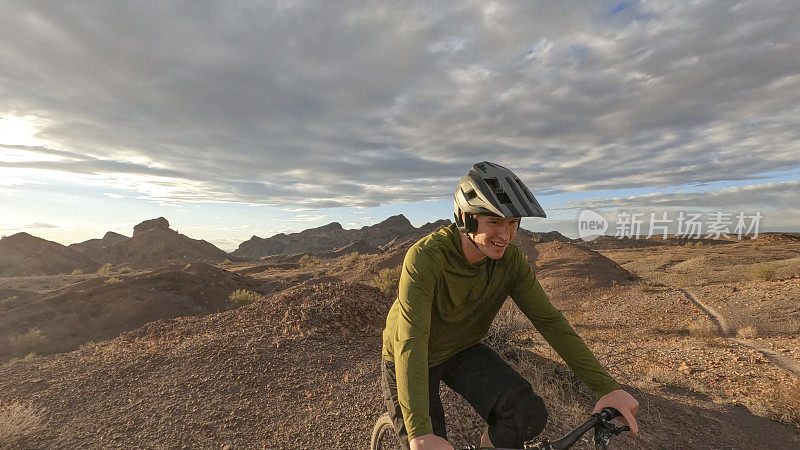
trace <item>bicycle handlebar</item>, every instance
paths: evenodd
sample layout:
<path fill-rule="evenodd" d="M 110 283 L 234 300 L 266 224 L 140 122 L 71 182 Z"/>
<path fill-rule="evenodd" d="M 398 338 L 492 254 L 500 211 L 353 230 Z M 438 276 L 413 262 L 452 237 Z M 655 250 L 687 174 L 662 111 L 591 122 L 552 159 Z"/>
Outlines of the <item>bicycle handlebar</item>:
<path fill-rule="evenodd" d="M 595 429 L 595 444 L 605 449 L 611 437 L 625 431 L 631 430 L 627 425 L 619 427 L 610 422 L 612 419 L 621 415 L 615 408 L 608 407 L 603 409 L 600 413 L 593 414 L 592 417 L 561 438 L 552 442 L 545 440 L 538 440 L 528 441 L 524 443 L 524 449 L 495 448 L 495 450 L 524 450 L 528 449 L 549 450 L 562 450 L 567 449 L 573 445 L 588 431 L 593 428 Z M 479 450 L 482 448 L 476 447 L 467 447 L 459 450 Z"/>

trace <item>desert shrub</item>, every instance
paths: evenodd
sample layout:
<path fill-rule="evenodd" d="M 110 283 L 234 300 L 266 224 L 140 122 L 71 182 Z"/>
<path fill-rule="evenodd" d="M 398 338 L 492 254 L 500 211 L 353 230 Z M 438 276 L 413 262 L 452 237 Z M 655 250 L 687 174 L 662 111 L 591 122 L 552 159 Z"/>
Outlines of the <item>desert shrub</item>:
<path fill-rule="evenodd" d="M 749 409 L 756 414 L 767 417 L 796 426 L 800 426 L 800 379 L 796 378 L 794 380 L 769 387 L 759 396 L 750 397 L 748 404 Z"/>
<path fill-rule="evenodd" d="M 748 339 L 756 338 L 758 335 L 758 331 L 756 327 L 752 326 L 746 326 L 737 330 L 737 337 L 741 338 Z"/>
<path fill-rule="evenodd" d="M 122 280 L 116 277 L 110 277 L 104 281 L 104 285 L 109 285 L 113 284 L 120 283 Z"/>
<path fill-rule="evenodd" d="M 230 264 L 233 262 L 229 259 L 225 259 L 222 263 L 223 264 Z"/>
<path fill-rule="evenodd" d="M 357 262 L 361 259 L 361 255 L 357 252 L 353 252 L 342 256 L 341 258 L 344 262 L 349 264 L 353 264 Z"/>
<path fill-rule="evenodd" d="M 776 268 L 774 264 L 768 263 L 762 263 L 755 265 L 752 269 L 752 275 L 753 279 L 757 280 L 766 281 L 774 281 L 776 278 Z"/>
<path fill-rule="evenodd" d="M 79 275 L 84 273 L 82 269 L 76 268 L 69 274 L 72 275 Z"/>
<path fill-rule="evenodd" d="M 304 256 L 299 259 L 298 263 L 303 267 L 312 267 L 317 265 L 321 263 L 322 262 L 319 258 L 312 256 L 308 254 L 305 254 Z"/>
<path fill-rule="evenodd" d="M 712 338 L 718 336 L 718 331 L 716 326 L 707 320 L 701 319 L 696 319 L 690 322 L 686 328 L 690 336 L 697 338 Z"/>
<path fill-rule="evenodd" d="M 16 357 L 10 359 L 7 363 L 9 364 L 13 364 L 19 361 L 27 361 L 35 358 L 38 356 L 35 352 L 31 352 L 26 355 L 25 356 L 20 358 Z"/>
<path fill-rule="evenodd" d="M 111 274 L 112 263 L 105 263 L 98 269 L 96 273 L 99 275 L 104 276 L 110 276 Z"/>
<path fill-rule="evenodd" d="M 236 308 L 251 304 L 256 301 L 263 299 L 262 295 L 256 292 L 248 290 L 243 289 L 239 289 L 230 294 L 229 299 L 230 304 Z"/>
<path fill-rule="evenodd" d="M 29 403 L 24 403 L 14 401 L 6 403 L 0 403 L 0 450 L 15 448 L 19 448 L 17 444 L 22 439 L 40 432 L 44 429 L 42 414 L 38 409 L 34 407 Z"/>
<path fill-rule="evenodd" d="M 12 353 L 19 356 L 38 351 L 41 353 L 41 348 L 49 341 L 38 328 L 31 328 L 28 332 L 14 335 L 8 337 L 9 347 Z"/>
<path fill-rule="evenodd" d="M 132 272 L 132 269 L 128 266 L 121 266 L 116 269 L 116 273 L 120 274 L 124 274 Z"/>
<path fill-rule="evenodd" d="M 525 328 L 525 322 L 521 320 L 515 309 L 504 307 L 498 312 L 490 326 L 489 330 L 481 342 L 491 348 L 500 355 L 505 355 L 516 348 L 512 340 L 514 335 Z"/>
<path fill-rule="evenodd" d="M 378 273 L 369 284 L 370 284 L 376 287 L 386 296 L 390 298 L 396 296 L 398 288 L 402 266 L 401 264 L 393 268 L 386 268 L 379 271 Z"/>

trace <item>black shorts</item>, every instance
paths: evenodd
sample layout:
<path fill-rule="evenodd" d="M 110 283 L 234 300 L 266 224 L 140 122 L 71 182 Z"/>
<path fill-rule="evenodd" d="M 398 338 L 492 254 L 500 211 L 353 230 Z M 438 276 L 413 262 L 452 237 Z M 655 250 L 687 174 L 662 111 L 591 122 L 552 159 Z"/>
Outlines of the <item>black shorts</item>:
<path fill-rule="evenodd" d="M 434 435 L 447 439 L 444 412 L 439 392 L 440 380 L 465 398 L 476 411 L 490 426 L 490 437 L 492 437 L 491 427 L 497 415 L 498 401 L 507 391 L 523 389 L 541 401 L 533 392 L 529 382 L 508 365 L 498 354 L 483 344 L 476 344 L 457 353 L 444 363 L 429 368 L 429 411 L 432 421 Z M 381 370 L 382 392 L 386 406 L 404 449 L 409 449 L 408 437 L 398 399 L 395 368 L 394 363 L 382 359 Z M 542 414 L 546 422 L 546 413 L 541 402 Z"/>

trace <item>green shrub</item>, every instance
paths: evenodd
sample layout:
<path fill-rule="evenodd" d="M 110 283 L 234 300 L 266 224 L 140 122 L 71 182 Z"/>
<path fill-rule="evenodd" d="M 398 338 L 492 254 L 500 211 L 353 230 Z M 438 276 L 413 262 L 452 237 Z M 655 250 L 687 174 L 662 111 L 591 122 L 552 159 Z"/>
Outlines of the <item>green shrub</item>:
<path fill-rule="evenodd" d="M 112 263 L 106 263 L 102 265 L 103 266 L 96 271 L 97 275 L 106 276 L 110 276 L 111 274 Z"/>
<path fill-rule="evenodd" d="M 774 281 L 776 278 L 776 268 L 774 264 L 770 263 L 762 263 L 754 266 L 752 270 L 752 275 L 754 280 L 769 281 Z"/>
<path fill-rule="evenodd" d="M 402 265 L 399 265 L 393 268 L 386 268 L 379 271 L 370 284 L 376 287 L 385 295 L 390 298 L 396 296 L 402 269 Z"/>
<path fill-rule="evenodd" d="M 0 402 L 0 450 L 19 448 L 17 445 L 22 438 L 41 432 L 44 428 L 42 414 L 38 409 L 34 407 L 29 403 L 14 402 Z"/>
<path fill-rule="evenodd" d="M 322 261 L 318 258 L 307 254 L 305 255 L 299 259 L 298 263 L 303 267 L 312 267 L 317 265 L 321 263 Z"/>
<path fill-rule="evenodd" d="M 41 353 L 41 348 L 49 341 L 38 328 L 31 328 L 28 332 L 10 336 L 8 339 L 9 343 L 9 347 L 12 353 L 18 356 L 28 354 L 32 352 L 37 352 Z"/>
<path fill-rule="evenodd" d="M 231 305 L 237 308 L 247 305 L 260 300 L 264 297 L 259 293 L 243 289 L 239 289 L 230 294 L 229 301 Z"/>

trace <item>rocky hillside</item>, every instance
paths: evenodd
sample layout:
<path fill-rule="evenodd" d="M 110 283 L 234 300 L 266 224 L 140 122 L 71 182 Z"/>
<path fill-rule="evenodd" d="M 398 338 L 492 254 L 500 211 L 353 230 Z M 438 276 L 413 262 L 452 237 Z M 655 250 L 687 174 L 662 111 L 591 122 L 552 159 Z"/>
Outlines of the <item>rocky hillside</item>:
<path fill-rule="evenodd" d="M 76 269 L 88 272 L 97 270 L 100 265 L 89 257 L 61 244 L 36 237 L 24 232 L 20 232 L 0 239 L 0 277 L 22 276 L 68 274 Z"/>
<path fill-rule="evenodd" d="M 109 231 L 100 239 L 92 239 L 69 245 L 68 247 L 81 253 L 85 253 L 89 252 L 120 243 L 129 238 L 121 234 Z"/>
<path fill-rule="evenodd" d="M 257 289 L 258 281 L 202 263 L 192 263 L 185 265 L 175 265 L 151 272 L 127 276 L 119 275 L 112 279 L 101 277 L 75 283 L 53 291 L 29 295 L 25 302 L 18 302 L 13 309 L 0 312 L 0 347 L 0 361 L 34 352 L 38 354 L 47 354 L 72 350 L 89 341 L 106 340 L 150 322 L 166 318 L 223 311 L 230 308 L 228 297 L 236 289 Z M 34 327 L 39 330 L 44 339 L 27 348 L 24 342 L 16 347 L 4 345 L 10 337 L 24 335 Z"/>
<path fill-rule="evenodd" d="M 416 237 L 419 238 L 443 225 L 447 225 L 450 221 L 442 220 L 424 225 L 419 228 L 414 227 L 404 215 L 395 215 L 375 225 L 346 230 L 337 221 L 320 227 L 308 229 L 298 233 L 285 234 L 281 233 L 266 239 L 255 236 L 241 244 L 231 255 L 242 258 L 257 259 L 267 256 L 283 254 L 288 255 L 306 253 L 316 254 L 329 252 L 334 255 L 346 252 L 358 251 L 362 253 L 375 253 L 383 246 L 393 240 L 404 240 Z M 353 248 L 344 248 L 349 246 Z"/>
<path fill-rule="evenodd" d="M 126 265 L 132 268 L 147 268 L 156 267 L 173 262 L 185 262 L 201 261 L 215 263 L 225 260 L 229 255 L 209 242 L 202 240 L 192 239 L 169 228 L 169 223 L 165 218 L 161 217 L 156 219 L 145 221 L 135 226 L 132 237 L 116 244 L 94 249 L 86 249 L 86 254 L 92 257 L 95 261 L 117 265 Z"/>

